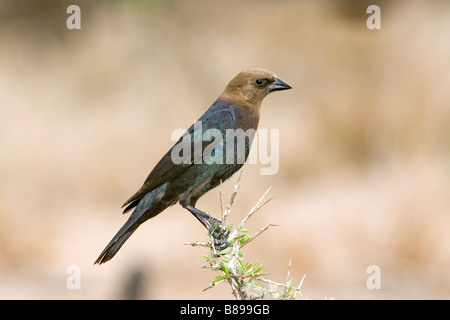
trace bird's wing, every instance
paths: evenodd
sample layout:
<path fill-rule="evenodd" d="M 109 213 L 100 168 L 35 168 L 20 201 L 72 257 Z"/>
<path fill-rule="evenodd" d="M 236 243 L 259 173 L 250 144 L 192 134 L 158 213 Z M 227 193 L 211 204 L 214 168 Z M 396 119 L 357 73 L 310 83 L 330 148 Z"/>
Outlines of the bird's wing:
<path fill-rule="evenodd" d="M 171 157 L 173 148 L 179 143 L 183 141 L 183 137 L 181 137 L 177 143 L 166 153 L 150 173 L 141 188 L 121 206 L 127 206 L 124 211 L 124 214 L 137 205 L 141 198 L 146 194 L 160 186 L 166 182 L 172 180 L 194 164 L 194 159 L 195 153 L 191 151 L 191 157 L 189 162 L 185 163 L 175 164 Z M 208 110 L 197 122 L 201 121 L 202 131 L 202 135 L 205 130 L 210 129 L 217 129 L 221 131 L 223 137 L 225 137 L 225 130 L 229 128 L 233 128 L 234 119 L 231 113 L 227 108 L 216 110 Z M 194 134 L 195 125 L 193 124 L 186 132 L 183 136 L 190 134 L 190 141 L 193 142 L 196 137 Z M 221 141 L 202 141 L 202 154 L 205 147 L 210 146 L 212 147 Z"/>

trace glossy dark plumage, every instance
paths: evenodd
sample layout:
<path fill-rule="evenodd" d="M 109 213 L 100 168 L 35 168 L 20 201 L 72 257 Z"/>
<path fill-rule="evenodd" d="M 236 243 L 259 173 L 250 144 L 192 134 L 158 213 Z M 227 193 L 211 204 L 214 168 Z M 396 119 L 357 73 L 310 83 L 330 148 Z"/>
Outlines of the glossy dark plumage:
<path fill-rule="evenodd" d="M 194 158 L 196 153 L 192 152 L 188 163 L 175 164 L 171 156 L 173 148 L 183 141 L 183 136 L 162 158 L 148 176 L 143 185 L 133 196 L 124 203 L 125 208 L 124 213 L 134 209 L 130 217 L 106 247 L 95 262 L 101 264 L 111 259 L 131 235 L 142 223 L 158 214 L 168 207 L 178 202 L 189 211 L 211 232 L 220 222 L 195 207 L 197 200 L 204 194 L 219 185 L 220 181 L 226 180 L 242 167 L 243 162 L 224 163 L 213 163 L 209 164 Z M 216 129 L 220 131 L 224 139 L 220 141 L 208 141 L 202 142 L 202 152 L 207 146 L 216 145 L 221 142 L 226 146 L 226 129 L 241 129 L 245 132 L 249 129 L 257 129 L 260 115 L 260 106 L 264 97 L 272 91 L 285 90 L 291 88 L 287 83 L 269 71 L 261 69 L 251 69 L 243 71 L 233 78 L 224 91 L 212 105 L 199 119 L 197 123 L 201 122 L 203 133 L 208 129 Z M 247 158 L 253 137 L 251 136 L 245 142 L 245 162 Z M 190 135 L 191 141 L 195 141 L 193 124 L 184 135 Z M 238 150 L 234 149 L 235 157 Z"/>

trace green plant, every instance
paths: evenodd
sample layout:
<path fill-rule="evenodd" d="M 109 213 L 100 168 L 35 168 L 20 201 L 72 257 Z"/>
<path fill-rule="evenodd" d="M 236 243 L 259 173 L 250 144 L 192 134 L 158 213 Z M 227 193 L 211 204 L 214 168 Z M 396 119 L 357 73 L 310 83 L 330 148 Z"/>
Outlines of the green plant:
<path fill-rule="evenodd" d="M 231 286 L 232 292 L 236 299 L 241 300 L 265 299 L 269 298 L 283 300 L 289 300 L 302 298 L 301 287 L 305 278 L 305 275 L 297 287 L 293 288 L 293 280 L 290 274 L 291 260 L 289 264 L 287 278 L 285 283 L 279 283 L 265 278 L 268 274 L 266 269 L 259 261 L 253 262 L 247 262 L 244 258 L 243 248 L 260 236 L 261 234 L 274 225 L 270 224 L 262 228 L 252 236 L 249 235 L 249 230 L 244 227 L 246 222 L 261 208 L 269 202 L 272 198 L 266 199 L 270 189 L 269 188 L 245 217 L 238 226 L 234 228 L 233 224 L 227 226 L 226 221 L 240 187 L 241 173 L 230 197 L 228 205 L 224 209 L 222 188 L 220 188 L 220 204 L 222 215 L 222 225 L 219 227 L 229 231 L 227 239 L 232 246 L 220 251 L 216 250 L 212 236 L 209 242 L 188 242 L 186 245 L 206 247 L 210 250 L 207 254 L 203 254 L 204 262 L 202 266 L 204 268 L 213 270 L 218 273 L 204 291 L 223 283 L 227 283 Z"/>

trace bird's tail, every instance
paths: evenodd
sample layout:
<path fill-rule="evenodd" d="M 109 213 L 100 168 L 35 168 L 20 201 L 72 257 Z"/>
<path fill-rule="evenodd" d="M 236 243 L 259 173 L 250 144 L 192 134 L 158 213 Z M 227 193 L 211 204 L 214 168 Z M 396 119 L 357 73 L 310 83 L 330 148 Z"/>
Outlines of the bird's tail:
<path fill-rule="evenodd" d="M 125 242 L 133 233 L 139 226 L 141 224 L 134 221 L 127 221 L 117 233 L 101 253 L 97 259 L 94 264 L 102 264 L 112 259 L 122 246 Z"/>

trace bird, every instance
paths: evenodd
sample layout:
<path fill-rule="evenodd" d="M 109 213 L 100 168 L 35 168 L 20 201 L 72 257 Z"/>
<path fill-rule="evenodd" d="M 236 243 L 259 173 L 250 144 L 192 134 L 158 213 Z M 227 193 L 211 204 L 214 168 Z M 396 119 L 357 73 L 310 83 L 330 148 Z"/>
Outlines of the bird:
<path fill-rule="evenodd" d="M 247 159 L 254 135 L 248 134 L 244 140 L 244 144 L 235 143 L 236 139 L 227 133 L 232 132 L 253 132 L 257 129 L 260 118 L 260 108 L 263 100 L 269 93 L 293 88 L 289 84 L 269 70 L 258 68 L 242 70 L 231 80 L 217 99 L 202 116 L 198 119 L 160 160 L 150 173 L 139 190 L 122 205 L 124 214 L 134 209 L 129 218 L 100 254 L 94 264 L 102 264 L 112 259 L 126 241 L 142 223 L 154 217 L 169 207 L 178 203 L 196 217 L 209 232 L 213 236 L 215 245 L 220 249 L 225 248 L 230 245 L 226 240 L 227 232 L 220 227 L 221 221 L 198 209 L 196 205 L 199 198 L 222 182 L 228 179 L 241 168 Z M 205 132 L 212 132 L 214 137 L 205 138 Z M 203 154 L 210 157 L 206 157 L 202 159 Z M 217 161 L 210 161 L 213 157 Z"/>

